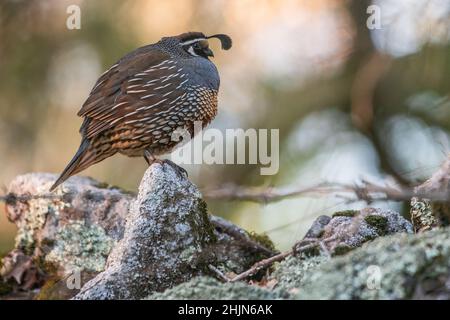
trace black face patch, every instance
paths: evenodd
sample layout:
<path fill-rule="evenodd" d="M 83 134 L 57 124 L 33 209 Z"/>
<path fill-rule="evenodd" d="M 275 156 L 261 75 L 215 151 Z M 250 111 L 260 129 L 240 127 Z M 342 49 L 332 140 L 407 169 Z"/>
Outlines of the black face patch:
<path fill-rule="evenodd" d="M 209 47 L 209 42 L 205 39 L 200 39 L 197 41 L 195 41 L 191 43 L 187 43 L 183 45 L 184 50 L 193 56 L 198 56 L 206 58 L 213 56 L 213 53 Z"/>

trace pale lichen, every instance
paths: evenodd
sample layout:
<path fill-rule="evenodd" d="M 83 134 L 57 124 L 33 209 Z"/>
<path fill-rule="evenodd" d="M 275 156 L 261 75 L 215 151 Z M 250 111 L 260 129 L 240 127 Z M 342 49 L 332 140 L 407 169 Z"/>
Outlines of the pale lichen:
<path fill-rule="evenodd" d="M 311 256 L 307 256 L 303 254 L 295 256 L 291 256 L 287 258 L 283 261 L 278 264 L 273 273 L 269 276 L 269 281 L 273 279 L 277 281 L 276 287 L 282 291 L 293 292 L 297 290 L 301 287 L 305 280 L 305 276 L 307 272 L 315 269 L 321 264 L 329 259 L 326 255 Z"/>
<path fill-rule="evenodd" d="M 224 284 L 210 277 L 196 277 L 189 281 L 176 286 L 161 293 L 155 293 L 147 297 L 146 300 L 182 300 L 186 299 L 193 300 L 208 300 L 212 299 L 235 300 L 253 300 L 276 299 L 287 298 L 281 292 L 274 290 L 273 291 L 256 286 L 249 285 L 241 282 Z"/>
<path fill-rule="evenodd" d="M 55 194 L 55 200 L 51 201 L 47 199 L 43 198 L 30 199 L 28 202 L 29 209 L 25 212 L 25 216 L 16 222 L 18 229 L 15 241 L 15 247 L 20 249 L 29 254 L 31 254 L 34 249 L 40 243 L 36 243 L 36 232 L 42 229 L 46 222 L 48 215 L 58 215 L 60 211 L 71 205 L 61 200 L 57 197 L 58 195 L 62 197 L 62 190 L 57 190 Z"/>
<path fill-rule="evenodd" d="M 60 265 L 64 265 L 67 274 L 74 270 L 82 270 L 99 272 L 103 270 L 109 253 L 115 241 L 107 235 L 104 229 L 96 225 L 87 226 L 83 220 L 71 220 L 58 231 L 54 246 L 45 258 L 46 262 L 53 263 Z"/>
<path fill-rule="evenodd" d="M 305 280 L 300 289 L 297 298 L 304 299 L 422 299 L 426 298 L 441 299 L 450 299 L 450 293 L 445 283 L 449 281 L 450 267 L 450 229 L 446 228 L 417 235 L 401 234 L 380 238 L 359 248 L 344 256 L 331 259 L 304 275 Z"/>

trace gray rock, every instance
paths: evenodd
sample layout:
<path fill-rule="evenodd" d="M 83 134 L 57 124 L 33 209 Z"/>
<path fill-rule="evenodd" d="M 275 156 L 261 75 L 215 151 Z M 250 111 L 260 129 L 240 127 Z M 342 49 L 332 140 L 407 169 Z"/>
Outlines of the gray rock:
<path fill-rule="evenodd" d="M 0 277 L 6 280 L 13 279 L 21 288 L 26 290 L 32 287 L 40 287 L 49 277 L 63 279 L 81 274 L 82 283 L 105 269 L 106 261 L 112 249 L 124 236 L 125 222 L 130 206 L 135 198 L 133 194 L 114 187 L 108 187 L 89 178 L 73 177 L 68 180 L 53 193 L 49 194 L 48 189 L 56 179 L 56 175 L 41 173 L 35 173 L 19 176 L 12 181 L 9 187 L 7 207 L 8 218 L 17 225 L 16 249 L 2 259 Z M 215 267 L 225 273 L 240 273 L 247 269 L 257 261 L 273 254 L 273 245 L 268 238 L 249 233 L 223 218 L 207 215 L 213 225 L 213 232 L 217 241 L 210 244 L 208 250 L 215 254 Z M 199 198 L 199 191 L 181 176 L 169 176 L 163 169 L 152 172 L 161 177 L 151 180 L 162 184 L 167 177 L 173 179 L 163 185 L 169 191 L 156 194 L 147 191 L 148 199 L 140 198 L 141 202 L 154 212 L 161 204 L 168 210 L 184 205 L 174 196 L 176 188 L 190 186 L 175 193 L 188 197 L 188 192 L 193 192 L 192 197 L 196 198 L 198 209 L 206 212 L 206 205 Z M 151 247 L 157 247 L 166 240 L 173 245 L 173 232 L 180 236 L 189 232 L 182 225 L 160 236 L 159 242 L 152 243 Z M 197 248 L 187 245 L 184 253 L 186 257 L 194 257 Z M 141 190 L 146 190 L 144 184 L 150 183 L 147 177 L 142 182 Z M 46 283 L 46 291 L 52 296 L 56 296 Z M 65 280 L 58 281 L 60 289 L 65 287 Z M 64 296 L 73 296 L 76 292 L 69 290 Z M 156 230 L 146 228 L 145 235 Z M 172 220 L 168 219 L 168 227 L 172 226 Z"/>
<path fill-rule="evenodd" d="M 412 233 L 412 225 L 398 213 L 394 211 L 375 208 L 365 208 L 360 210 L 352 210 L 342 211 L 334 213 L 331 219 L 325 219 L 324 216 L 319 217 L 308 232 L 309 239 L 316 239 L 323 242 L 324 247 L 328 250 L 331 255 L 337 255 L 344 254 L 353 249 L 359 247 L 364 243 L 378 237 L 401 232 Z"/>
<path fill-rule="evenodd" d="M 304 274 L 296 298 L 301 299 L 446 299 L 450 299 L 450 228 L 442 229 L 416 235 L 401 234 L 380 238 L 368 243 L 344 256 L 334 258 L 319 265 Z"/>
<path fill-rule="evenodd" d="M 269 281 L 275 281 L 275 288 L 283 292 L 293 295 L 297 293 L 302 286 L 306 279 L 306 275 L 312 270 L 314 270 L 321 264 L 329 260 L 329 258 L 324 255 L 312 256 L 308 256 L 301 254 L 303 255 L 290 256 L 278 264 L 273 273 L 269 277 Z"/>
<path fill-rule="evenodd" d="M 132 204 L 126 222 L 124 236 L 114 248 L 108 258 L 105 270 L 84 285 L 80 292 L 76 295 L 74 299 L 131 299 L 142 298 L 154 291 L 160 291 L 186 281 L 198 274 L 202 274 L 208 269 L 208 265 L 215 262 L 214 254 L 209 248 L 216 240 L 212 226 L 207 216 L 206 207 L 197 188 L 188 179 L 181 179 L 176 171 L 170 166 L 166 164 L 153 164 L 146 172 L 141 183 L 137 198 Z"/>
<path fill-rule="evenodd" d="M 16 177 L 10 184 L 8 190 L 9 197 L 6 206 L 7 217 L 11 222 L 15 223 L 18 229 L 15 241 L 15 249 L 30 257 L 47 265 L 53 265 L 52 269 L 56 269 L 61 277 L 71 274 L 74 270 L 83 270 L 89 272 L 98 272 L 104 269 L 106 259 L 115 242 L 122 237 L 127 212 L 132 195 L 120 189 L 101 184 L 89 178 L 79 177 L 72 177 L 53 193 L 49 194 L 48 189 L 56 179 L 56 175 L 43 173 L 32 173 Z M 20 266 L 10 262 L 12 268 Z"/>
<path fill-rule="evenodd" d="M 283 294 L 277 291 L 273 291 L 241 282 L 233 283 L 222 283 L 210 277 L 196 277 L 189 281 L 167 290 L 162 293 L 155 293 L 145 298 L 148 300 L 214 300 L 218 299 L 229 300 L 257 300 L 276 299 L 287 298 Z"/>

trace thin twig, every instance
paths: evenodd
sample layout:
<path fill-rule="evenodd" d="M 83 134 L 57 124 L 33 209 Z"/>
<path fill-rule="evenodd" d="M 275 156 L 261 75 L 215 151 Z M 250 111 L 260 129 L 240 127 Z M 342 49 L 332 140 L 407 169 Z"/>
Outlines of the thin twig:
<path fill-rule="evenodd" d="M 389 200 L 396 201 L 408 201 L 413 197 L 426 198 L 435 201 L 441 201 L 445 202 L 450 201 L 450 192 L 435 190 L 426 192 L 407 187 L 402 187 L 382 186 L 365 181 L 359 185 L 339 184 L 320 184 L 308 187 L 290 188 L 273 188 L 262 190 L 259 188 L 248 188 L 231 185 L 227 185 L 223 187 L 208 191 L 204 190 L 204 196 L 209 199 L 248 201 L 260 203 L 264 203 L 275 202 L 290 198 L 304 196 L 329 196 L 334 194 L 335 196 L 347 199 L 348 196 L 353 196 L 353 201 L 360 200 L 370 203 L 376 201 L 385 201 Z"/>
<path fill-rule="evenodd" d="M 333 236 L 322 240 L 312 239 L 306 238 L 300 241 L 294 245 L 293 249 L 278 254 L 269 258 L 260 261 L 256 263 L 249 269 L 230 279 L 227 276 L 227 282 L 234 282 L 242 280 L 255 274 L 262 269 L 266 268 L 276 262 L 283 260 L 289 256 L 297 254 L 319 246 L 319 248 L 323 250 L 324 244 L 335 239 L 337 237 Z M 326 248 L 325 254 L 329 254 L 329 252 Z"/>
<path fill-rule="evenodd" d="M 210 264 L 208 266 L 210 270 L 214 272 L 220 279 L 226 282 L 229 282 L 230 280 L 226 275 L 217 268 Z"/>
<path fill-rule="evenodd" d="M 9 193 L 5 195 L 0 195 L 0 202 L 15 203 L 16 201 L 23 202 L 36 199 L 60 199 L 64 197 L 64 195 L 48 194 L 37 195 L 25 194 L 18 195 L 13 193 Z"/>

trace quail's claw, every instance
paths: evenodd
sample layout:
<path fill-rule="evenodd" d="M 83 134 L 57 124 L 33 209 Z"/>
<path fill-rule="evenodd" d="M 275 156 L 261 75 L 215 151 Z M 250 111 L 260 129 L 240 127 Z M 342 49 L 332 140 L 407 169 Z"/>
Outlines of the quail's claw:
<path fill-rule="evenodd" d="M 183 178 L 186 177 L 187 179 L 188 175 L 188 174 L 186 170 L 172 161 L 168 159 L 164 159 L 166 160 L 162 160 L 162 162 L 167 164 L 171 166 L 176 172 L 179 176 Z"/>

